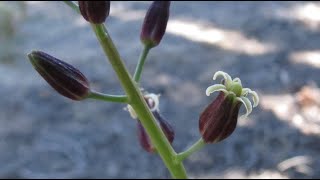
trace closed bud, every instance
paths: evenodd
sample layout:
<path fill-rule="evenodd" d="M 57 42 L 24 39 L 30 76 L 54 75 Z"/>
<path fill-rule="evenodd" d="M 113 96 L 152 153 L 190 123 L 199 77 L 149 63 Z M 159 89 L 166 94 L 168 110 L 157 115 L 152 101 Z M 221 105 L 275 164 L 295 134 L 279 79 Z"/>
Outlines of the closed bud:
<path fill-rule="evenodd" d="M 85 99 L 88 95 L 90 91 L 89 87 L 89 83 L 87 79 L 79 70 L 68 64 L 58 59 L 43 52 L 39 51 L 34 51 L 27 55 L 30 61 L 37 72 L 60 94 L 73 100 L 80 100 Z"/>
<path fill-rule="evenodd" d="M 238 102 L 233 103 L 233 98 L 229 96 L 229 97 L 224 94 L 224 92 L 220 92 L 217 98 L 201 113 L 199 123 L 199 127 L 202 138 L 206 143 L 212 143 L 221 141 L 231 135 L 235 128 L 237 124 L 239 109 L 241 104 Z"/>
<path fill-rule="evenodd" d="M 173 127 L 169 124 L 167 120 L 165 120 L 161 114 L 157 111 L 153 112 L 154 117 L 155 117 L 164 133 L 166 136 L 169 142 L 172 144 L 174 140 L 175 134 Z"/>
<path fill-rule="evenodd" d="M 151 142 L 151 141 L 144 128 L 139 120 L 137 121 L 138 135 L 139 141 L 144 150 L 151 153 L 155 151 L 155 149 Z M 170 143 L 172 144 L 175 135 L 174 131 L 172 127 L 159 113 L 159 112 L 156 111 L 152 113 L 155 117 L 162 130 Z"/>
<path fill-rule="evenodd" d="M 95 24 L 99 24 L 104 23 L 106 19 L 109 15 L 110 9 L 110 1 L 78 1 L 79 5 L 80 12 L 84 19 L 89 22 Z"/>
<path fill-rule="evenodd" d="M 152 145 L 148 135 L 147 134 L 147 133 L 139 120 L 137 122 L 137 129 L 138 137 L 140 144 L 144 150 L 147 150 L 145 151 L 152 153 L 150 152 L 154 152 L 154 147 Z"/>
<path fill-rule="evenodd" d="M 212 92 L 220 91 L 219 95 L 214 99 L 212 103 L 208 105 L 204 111 L 200 114 L 199 123 L 199 128 L 202 138 L 205 143 L 214 143 L 219 142 L 225 139 L 231 135 L 234 131 L 236 127 L 238 119 L 239 110 L 242 103 L 245 107 L 247 112 L 246 112 L 245 116 L 247 116 L 252 112 L 252 108 L 258 106 L 259 100 L 257 93 L 248 88 L 243 88 L 240 79 L 236 78 L 232 79 L 227 73 L 221 71 L 217 71 L 213 77 L 214 81 L 217 77 L 221 76 L 224 78 L 221 84 L 216 84 L 208 87 L 206 91 L 206 95 L 209 96 Z M 252 95 L 253 106 L 247 96 Z"/>
<path fill-rule="evenodd" d="M 152 47 L 157 46 L 160 42 L 165 33 L 169 17 L 170 1 L 154 1 L 149 8 L 144 19 L 144 21 L 142 26 L 142 30 L 140 36 L 141 41 L 147 46 Z"/>

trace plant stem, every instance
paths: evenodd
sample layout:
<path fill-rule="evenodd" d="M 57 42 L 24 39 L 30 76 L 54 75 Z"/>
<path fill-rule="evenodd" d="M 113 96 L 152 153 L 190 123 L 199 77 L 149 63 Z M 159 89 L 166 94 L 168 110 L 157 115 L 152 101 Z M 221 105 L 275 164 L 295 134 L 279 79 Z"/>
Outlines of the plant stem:
<path fill-rule="evenodd" d="M 149 51 L 151 48 L 149 47 L 151 46 L 145 45 L 143 50 L 140 55 L 139 61 L 134 74 L 134 80 L 138 83 L 141 77 L 142 72 L 145 61 Z"/>
<path fill-rule="evenodd" d="M 77 4 L 71 1 L 63 1 L 63 2 L 74 10 L 78 13 L 80 13 L 80 11 Z"/>
<path fill-rule="evenodd" d="M 91 24 L 92 27 L 102 47 L 118 77 L 123 88 L 128 96 L 128 103 L 133 107 L 141 122 L 143 126 L 146 130 L 150 138 L 152 143 L 155 147 L 160 156 L 169 170 L 173 178 L 187 178 L 186 172 L 182 163 L 176 162 L 176 153 L 170 144 L 163 132 L 157 124 L 155 119 L 149 109 L 137 84 L 133 80 L 123 62 L 106 29 L 103 24 Z"/>
<path fill-rule="evenodd" d="M 115 102 L 122 103 L 128 103 L 128 99 L 127 96 L 123 95 L 114 95 L 104 94 L 99 92 L 91 91 L 88 97 L 88 98 L 100 100 L 105 101 Z"/>
<path fill-rule="evenodd" d="M 181 162 L 195 152 L 199 150 L 205 146 L 206 145 L 201 137 L 195 144 L 193 144 L 190 148 L 183 152 L 178 154 L 177 157 L 177 161 L 180 162 Z"/>

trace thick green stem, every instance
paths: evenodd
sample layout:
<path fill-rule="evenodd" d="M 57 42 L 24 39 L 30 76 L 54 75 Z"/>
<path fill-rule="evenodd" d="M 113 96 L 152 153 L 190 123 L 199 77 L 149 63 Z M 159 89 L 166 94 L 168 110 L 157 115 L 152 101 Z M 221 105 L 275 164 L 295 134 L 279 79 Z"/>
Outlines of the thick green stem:
<path fill-rule="evenodd" d="M 180 162 L 181 162 L 195 152 L 198 151 L 205 146 L 205 144 L 202 138 L 200 138 L 197 142 L 188 149 L 187 150 L 183 152 L 178 154 L 177 157 L 177 161 Z"/>
<path fill-rule="evenodd" d="M 94 31 L 102 47 L 118 77 L 123 88 L 128 96 L 129 103 L 134 109 L 140 120 L 142 124 L 146 130 L 150 138 L 152 143 L 155 147 L 160 156 L 169 170 L 173 178 L 187 178 L 186 172 L 184 168 L 183 164 L 176 161 L 176 153 L 172 147 L 164 134 L 159 126 L 158 126 L 154 117 L 150 111 L 137 84 L 133 80 L 123 62 L 121 59 L 119 54 L 103 24 L 95 25 L 91 24 Z"/>
<path fill-rule="evenodd" d="M 134 75 L 134 80 L 138 83 L 141 77 L 142 72 L 145 61 L 149 51 L 151 49 L 150 46 L 145 45 L 143 51 L 141 53 L 138 64 L 137 65 Z"/>
<path fill-rule="evenodd" d="M 91 91 L 89 95 L 88 94 L 88 98 L 100 100 L 105 101 L 115 102 L 122 103 L 128 103 L 128 99 L 127 96 L 123 95 L 114 95 L 104 94 L 99 92 Z"/>

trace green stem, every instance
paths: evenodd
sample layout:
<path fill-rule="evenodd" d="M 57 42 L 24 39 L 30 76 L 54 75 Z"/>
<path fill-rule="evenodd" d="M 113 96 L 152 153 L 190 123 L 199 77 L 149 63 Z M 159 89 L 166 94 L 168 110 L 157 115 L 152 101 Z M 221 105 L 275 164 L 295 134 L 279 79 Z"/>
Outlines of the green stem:
<path fill-rule="evenodd" d="M 158 126 L 154 117 L 150 111 L 137 84 L 133 80 L 123 62 L 106 29 L 103 24 L 91 24 L 92 27 L 102 47 L 118 77 L 123 88 L 128 96 L 128 100 L 129 104 L 133 107 L 141 122 L 143 126 L 146 130 L 150 138 L 152 143 L 155 147 L 160 156 L 171 173 L 172 177 L 177 178 L 187 178 L 186 172 L 182 163 L 176 162 L 176 153 L 167 139 L 165 135 L 159 126 Z"/>
<path fill-rule="evenodd" d="M 136 82 L 140 82 L 139 81 L 141 77 L 142 72 L 145 61 L 149 51 L 152 48 L 149 46 L 145 45 L 143 50 L 140 55 L 139 61 L 134 74 L 134 79 Z"/>
<path fill-rule="evenodd" d="M 128 99 L 127 96 L 123 95 L 114 95 L 104 94 L 99 92 L 91 91 L 88 97 L 88 98 L 100 100 L 105 101 L 115 102 L 122 103 L 128 103 Z"/>
<path fill-rule="evenodd" d="M 63 1 L 63 2 L 74 10 L 78 13 L 80 13 L 80 11 L 77 4 L 71 1 Z"/>
<path fill-rule="evenodd" d="M 199 150 L 205 146 L 206 145 L 201 137 L 195 144 L 193 144 L 190 148 L 183 152 L 178 154 L 177 157 L 177 161 L 180 162 L 181 162 L 195 152 Z"/>

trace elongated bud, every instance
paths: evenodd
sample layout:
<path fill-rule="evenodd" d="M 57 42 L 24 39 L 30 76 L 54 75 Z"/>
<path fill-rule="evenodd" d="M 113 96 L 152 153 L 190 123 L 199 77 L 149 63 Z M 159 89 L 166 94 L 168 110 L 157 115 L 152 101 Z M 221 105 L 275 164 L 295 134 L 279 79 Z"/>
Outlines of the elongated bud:
<path fill-rule="evenodd" d="M 140 36 L 141 41 L 147 46 L 153 47 L 158 45 L 160 42 L 166 30 L 167 24 L 169 17 L 170 1 L 154 1 L 149 8 L 144 19 L 142 30 Z"/>
<path fill-rule="evenodd" d="M 152 145 L 148 135 L 147 134 L 147 133 L 139 120 L 137 122 L 137 129 L 138 137 L 140 144 L 145 151 L 146 149 L 146 151 L 151 153 L 154 152 L 154 147 Z"/>
<path fill-rule="evenodd" d="M 144 150 L 151 153 L 155 151 L 155 149 L 151 142 L 151 141 L 145 130 L 142 125 L 140 121 L 139 120 L 137 121 L 138 135 L 139 141 Z M 156 111 L 152 113 L 155 117 L 162 130 L 166 136 L 171 145 L 174 140 L 175 134 L 173 129 L 171 125 Z"/>
<path fill-rule="evenodd" d="M 167 120 L 164 119 L 158 111 L 154 111 L 156 112 L 153 112 L 153 114 L 157 120 L 160 126 L 167 138 L 170 143 L 172 144 L 174 140 L 175 134 L 173 127 L 169 124 Z"/>
<path fill-rule="evenodd" d="M 104 23 L 106 19 L 109 15 L 110 9 L 110 1 L 78 1 L 79 5 L 80 12 L 81 14 L 84 18 L 87 21 L 94 24 L 99 24 Z"/>
<path fill-rule="evenodd" d="M 241 103 L 237 102 L 234 102 L 232 97 L 229 97 L 224 94 L 224 92 L 220 92 L 217 98 L 201 113 L 199 121 L 199 127 L 202 138 L 206 143 L 212 143 L 219 142 L 230 136 L 235 129 L 237 124 L 238 115 Z"/>
<path fill-rule="evenodd" d="M 27 55 L 30 61 L 35 69 L 54 89 L 59 93 L 64 96 L 74 100 L 80 100 L 85 99 L 88 95 L 90 91 L 89 87 L 89 83 L 86 77 L 77 69 L 73 67 L 73 66 L 62 61 L 41 51 L 34 51 Z"/>

